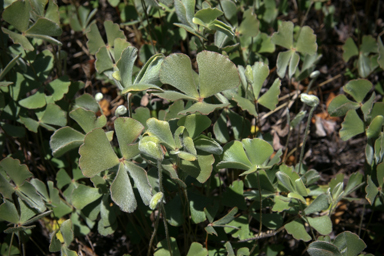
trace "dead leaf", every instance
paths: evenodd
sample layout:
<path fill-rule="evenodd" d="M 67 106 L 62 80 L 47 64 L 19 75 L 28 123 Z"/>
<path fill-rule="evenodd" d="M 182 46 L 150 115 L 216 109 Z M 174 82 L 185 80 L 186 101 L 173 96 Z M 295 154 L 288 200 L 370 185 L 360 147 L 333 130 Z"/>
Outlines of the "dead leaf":
<path fill-rule="evenodd" d="M 104 99 L 102 99 L 99 103 L 100 106 L 102 110 L 104 115 L 107 116 L 109 116 L 111 113 L 110 109 L 109 111 L 110 104 L 108 100 Z"/>

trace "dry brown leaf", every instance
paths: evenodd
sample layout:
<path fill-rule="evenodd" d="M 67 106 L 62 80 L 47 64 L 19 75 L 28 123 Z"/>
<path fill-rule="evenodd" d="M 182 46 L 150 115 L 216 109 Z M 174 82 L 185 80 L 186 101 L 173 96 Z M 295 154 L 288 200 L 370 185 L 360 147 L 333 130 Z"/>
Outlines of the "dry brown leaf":
<path fill-rule="evenodd" d="M 110 104 L 108 100 L 104 99 L 102 99 L 99 103 L 100 106 L 105 116 L 109 116 L 111 113 L 111 111 L 109 109 Z"/>

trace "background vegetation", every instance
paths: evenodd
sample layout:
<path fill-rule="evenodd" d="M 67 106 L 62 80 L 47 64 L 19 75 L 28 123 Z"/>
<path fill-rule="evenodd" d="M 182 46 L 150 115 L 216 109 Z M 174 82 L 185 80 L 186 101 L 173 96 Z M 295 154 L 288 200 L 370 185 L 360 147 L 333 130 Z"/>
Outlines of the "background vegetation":
<path fill-rule="evenodd" d="M 7 255 L 295 255 L 382 255 L 383 250 L 384 116 L 384 89 L 383 2 L 379 0 L 358 1 L 294 0 L 205 0 L 94 0 L 90 1 L 22 0 L 1 0 L 0 61 L 0 255 Z"/>

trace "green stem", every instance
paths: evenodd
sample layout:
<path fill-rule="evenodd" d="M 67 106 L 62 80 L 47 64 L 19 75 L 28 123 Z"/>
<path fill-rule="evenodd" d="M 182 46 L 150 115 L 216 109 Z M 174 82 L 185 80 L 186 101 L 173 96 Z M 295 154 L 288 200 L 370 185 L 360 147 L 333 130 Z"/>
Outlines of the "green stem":
<path fill-rule="evenodd" d="M 360 220 L 358 232 L 358 236 L 360 237 L 361 229 L 364 217 L 365 209 L 366 209 L 366 205 L 364 202 L 363 209 L 363 210 L 361 214 L 361 218 Z"/>
<path fill-rule="evenodd" d="M 312 116 L 315 109 L 315 107 L 312 107 L 309 113 L 308 119 L 304 135 L 303 142 L 301 149 L 299 164 L 299 169 L 298 173 L 301 174 L 301 168 L 304 154 L 305 144 L 307 137 L 307 136 L 309 129 Z"/>
<path fill-rule="evenodd" d="M 155 34 L 153 35 L 155 36 L 157 43 L 158 41 L 156 34 L 157 33 L 153 33 L 152 32 L 152 30 L 150 26 L 149 27 L 150 22 L 149 24 L 149 18 L 146 11 L 147 9 L 146 4 L 145 6 L 145 1 L 143 0 L 141 0 L 142 7 L 145 15 L 146 21 L 147 19 L 147 24 L 149 28 L 149 34 L 148 31 L 146 30 L 146 26 L 143 26 L 146 32 L 146 33 L 150 35 L 151 39 L 150 42 L 152 46 L 154 52 L 157 53 L 158 53 L 158 52 L 152 41 L 153 37 L 152 36 L 152 34 Z"/>
<path fill-rule="evenodd" d="M 165 230 L 166 238 L 169 251 L 171 256 L 173 256 L 172 252 L 171 243 L 168 230 L 167 222 L 166 217 L 166 213 L 164 205 L 163 200 L 161 200 L 159 205 L 162 212 L 163 217 L 163 221 Z M 162 180 L 162 167 L 161 162 L 159 159 L 157 162 L 158 173 L 159 183 L 159 189 L 163 194 L 164 196 L 164 192 Z"/>
<path fill-rule="evenodd" d="M 148 253 L 147 251 L 147 256 L 150 256 L 151 254 L 151 249 L 154 238 L 157 232 L 160 216 L 160 212 L 158 212 L 158 215 L 157 215 L 155 223 L 153 232 L 149 242 Z"/>
<path fill-rule="evenodd" d="M 8 251 L 8 256 L 10 256 L 12 246 L 13 242 L 13 240 L 15 232 L 12 232 L 11 238 Z M 16 227 L 16 224 L 13 226 Z"/>
<path fill-rule="evenodd" d="M 262 230 L 262 198 L 261 191 L 260 176 L 258 171 L 257 170 L 257 175 L 258 185 L 259 193 L 260 207 L 260 211 L 259 215 L 260 215 L 259 220 L 260 224 L 259 227 L 259 231 L 258 233 L 260 237 Z"/>

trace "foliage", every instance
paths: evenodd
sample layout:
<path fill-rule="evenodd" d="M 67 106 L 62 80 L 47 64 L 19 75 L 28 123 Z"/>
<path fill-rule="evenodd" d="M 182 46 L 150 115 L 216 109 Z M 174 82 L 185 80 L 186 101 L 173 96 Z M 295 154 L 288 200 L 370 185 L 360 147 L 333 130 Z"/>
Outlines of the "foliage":
<path fill-rule="evenodd" d="M 322 56 L 315 30 L 303 24 L 312 8 L 323 11 L 327 31 L 335 27 L 334 10 L 324 1 L 297 0 L 301 24 L 276 18 L 290 12 L 288 1 L 260 0 L 251 1 L 139 0 L 131 1 L 107 0 L 120 16 L 100 23 L 100 1 L 86 1 L 88 6 L 75 3 L 59 6 L 52 0 L 11 0 L 1 2 L 2 14 L 0 80 L 0 145 L 2 156 L 0 163 L 0 222 L 3 240 L 0 245 L 2 255 L 27 255 L 26 250 L 33 247 L 37 254 L 79 255 L 81 243 L 92 236 L 100 241 L 115 236 L 125 236 L 129 243 L 122 253 L 137 255 L 275 255 L 307 253 L 311 255 L 358 255 L 364 251 L 374 235 L 366 238 L 360 234 L 363 222 L 355 229 L 341 231 L 335 223 L 336 210 L 341 203 L 365 198 L 370 210 L 382 211 L 384 174 L 384 108 L 381 95 L 375 94 L 370 77 L 383 69 L 384 48 L 381 40 L 365 34 L 358 45 L 350 36 L 344 43 L 343 61 L 354 60 L 358 78 L 346 82 L 342 89 L 347 94 L 338 94 L 326 109 L 331 117 L 345 117 L 338 135 L 344 142 L 358 135 L 366 137 L 364 174 L 357 172 L 350 174 L 345 186 L 343 173 L 328 181 L 320 180 L 322 170 L 309 169 L 305 162 L 304 152 L 313 115 L 322 103 L 316 95 L 318 91 L 312 87 L 319 75 L 316 65 Z M 64 37 L 75 32 L 77 44 L 87 59 L 86 83 L 77 79 L 66 63 L 74 63 L 66 57 L 74 55 L 64 42 Z M 262 121 L 276 113 L 289 130 L 286 147 L 277 148 L 270 132 L 262 128 Z M 300 127 L 306 115 L 305 106 L 310 107 L 303 139 L 298 136 L 297 146 L 302 141 L 300 156 L 294 166 L 286 160 L 291 133 L 300 134 Z M 113 89 L 104 96 L 115 95 L 117 102 L 111 116 L 104 104 L 109 101 L 100 97 L 100 88 L 92 83 Z M 41 233 L 41 228 L 49 231 L 49 244 L 41 248 L 33 235 Z M 301 89 L 297 83 L 306 83 L 307 90 Z"/>

